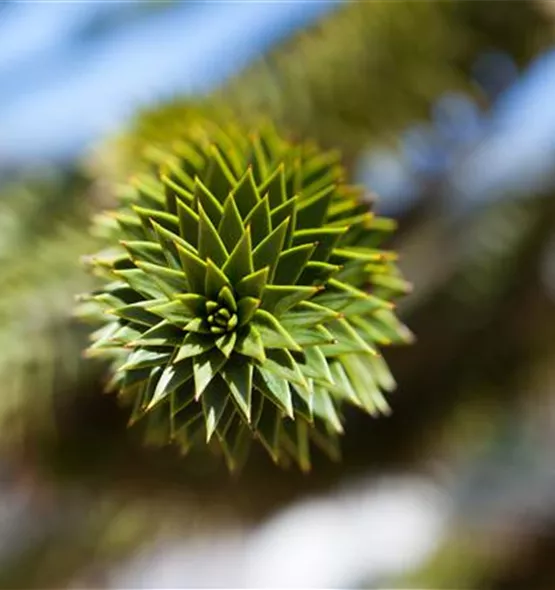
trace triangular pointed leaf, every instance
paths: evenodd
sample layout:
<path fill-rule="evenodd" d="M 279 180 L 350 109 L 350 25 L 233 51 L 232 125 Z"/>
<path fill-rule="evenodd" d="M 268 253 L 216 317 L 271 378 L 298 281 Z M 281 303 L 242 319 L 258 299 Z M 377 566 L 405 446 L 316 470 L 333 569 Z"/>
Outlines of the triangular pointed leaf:
<path fill-rule="evenodd" d="M 230 194 L 227 198 L 224 204 L 223 213 L 220 223 L 218 227 L 218 231 L 229 253 L 233 250 L 243 235 L 244 231 L 244 226 L 238 209 L 233 194 Z"/>
<path fill-rule="evenodd" d="M 176 243 L 182 267 L 186 275 L 189 286 L 191 291 L 197 293 L 203 293 L 204 291 L 207 268 L 207 264 L 200 258 L 178 244 Z"/>
<path fill-rule="evenodd" d="M 253 247 L 256 247 L 271 231 L 270 210 L 268 196 L 264 196 L 251 211 L 244 221 L 245 226 L 250 226 Z"/>
<path fill-rule="evenodd" d="M 323 346 L 322 351 L 328 356 L 337 356 L 337 355 L 357 352 L 360 353 L 366 353 L 375 356 L 378 354 L 375 348 L 369 342 L 365 341 L 351 325 L 345 318 L 328 323 L 326 327 L 332 333 L 336 339 L 336 344 Z"/>
<path fill-rule="evenodd" d="M 177 203 L 177 210 L 179 222 L 180 235 L 182 236 L 184 240 L 190 244 L 196 249 L 198 248 L 198 244 L 199 222 L 200 222 L 199 215 L 188 205 L 178 200 Z"/>
<path fill-rule="evenodd" d="M 279 446 L 281 429 L 283 420 L 282 411 L 268 400 L 264 400 L 261 414 L 256 425 L 256 433 L 257 437 L 268 452 L 275 463 L 278 463 L 280 456 Z"/>
<path fill-rule="evenodd" d="M 396 387 L 396 382 L 387 364 L 382 356 L 377 356 L 375 357 L 369 357 L 368 361 L 372 369 L 376 381 L 379 387 L 385 391 L 390 392 L 394 391 Z"/>
<path fill-rule="evenodd" d="M 137 201 L 148 207 L 159 208 L 164 205 L 164 199 L 163 186 L 158 179 L 145 175 L 139 175 L 130 179 L 130 185 L 135 188 L 138 197 Z"/>
<path fill-rule="evenodd" d="M 375 262 L 395 261 L 397 257 L 396 253 L 367 248 L 343 247 L 345 248 L 334 248 L 330 260 L 333 264 L 341 264 L 352 261 Z"/>
<path fill-rule="evenodd" d="M 267 285 L 264 290 L 262 298 L 262 308 L 274 314 L 279 317 L 283 313 L 284 313 L 299 302 L 309 299 L 317 293 L 319 289 L 318 287 L 302 286 Z"/>
<path fill-rule="evenodd" d="M 194 399 L 194 389 L 193 380 L 190 381 L 174 391 L 170 395 L 170 422 L 172 430 L 172 439 L 177 440 L 182 440 L 183 431 L 186 431 L 188 440 L 192 443 L 195 437 L 199 437 L 199 430 L 204 430 L 204 422 L 201 404 Z"/>
<path fill-rule="evenodd" d="M 235 420 L 238 419 L 242 421 L 233 403 L 228 403 L 225 408 L 222 416 L 216 428 L 216 431 L 220 439 L 224 440 L 227 433 Z M 225 398 L 229 398 L 230 394 L 226 383 L 222 380 L 220 381 L 222 384 L 222 390 L 225 394 Z"/>
<path fill-rule="evenodd" d="M 135 290 L 147 297 L 154 298 L 161 298 L 167 293 L 160 289 L 157 283 L 152 280 L 151 276 L 142 269 L 137 268 L 133 269 L 118 270 L 114 271 L 115 275 L 123 280 L 131 286 Z"/>
<path fill-rule="evenodd" d="M 180 184 L 175 177 L 173 179 L 170 175 L 162 173 L 160 177 L 161 180 L 165 186 L 166 203 L 169 211 L 177 215 L 177 203 L 180 201 L 190 206 L 193 204 L 194 200 L 193 194 Z"/>
<path fill-rule="evenodd" d="M 269 271 L 269 267 L 265 267 L 246 276 L 236 284 L 236 291 L 239 297 L 252 297 L 256 299 L 260 299 L 264 288 L 267 282 Z"/>
<path fill-rule="evenodd" d="M 260 335 L 264 344 L 265 348 L 286 348 L 290 350 L 301 351 L 301 349 L 288 332 L 273 315 L 266 311 L 260 308 L 256 311 L 252 321 L 254 326 Z"/>
<path fill-rule="evenodd" d="M 309 379 L 310 389 L 300 389 L 293 385 L 292 388 L 292 397 L 294 412 L 297 419 L 303 418 L 312 425 L 314 420 L 313 411 L 313 399 L 314 395 L 313 388 L 313 382 Z"/>
<path fill-rule="evenodd" d="M 204 291 L 207 297 L 212 300 L 215 300 L 223 287 L 230 289 L 232 286 L 226 274 L 215 265 L 209 258 L 206 262 L 207 266 L 206 274 L 205 287 Z"/>
<path fill-rule="evenodd" d="M 329 426 L 329 425 L 316 417 L 309 434 L 311 440 L 331 461 L 340 462 L 341 458 L 341 451 L 339 437 Z"/>
<path fill-rule="evenodd" d="M 93 351 L 109 348 L 117 348 L 124 346 L 133 341 L 142 334 L 139 330 L 128 325 L 122 326 L 119 321 L 116 321 L 105 324 L 103 327 L 91 334 L 91 339 L 93 343 L 86 352 L 87 356 L 93 356 Z"/>
<path fill-rule="evenodd" d="M 256 367 L 254 378 L 254 384 L 258 390 L 266 396 L 274 405 L 282 410 L 289 417 L 293 418 L 293 403 L 288 380 L 276 374 L 261 367 Z"/>
<path fill-rule="evenodd" d="M 219 303 L 224 306 L 231 311 L 236 312 L 237 310 L 237 304 L 230 288 L 224 285 L 220 291 L 217 298 Z"/>
<path fill-rule="evenodd" d="M 253 372 L 253 377 L 252 400 L 252 407 L 251 411 L 252 417 L 250 425 L 252 432 L 256 434 L 257 425 L 260 418 L 262 414 L 263 407 L 265 402 L 268 403 L 266 399 L 254 385 L 254 370 Z"/>
<path fill-rule="evenodd" d="M 154 221 L 151 224 L 154 230 L 155 237 L 162 249 L 164 256 L 165 264 L 171 268 L 175 269 L 179 269 L 179 258 L 176 245 L 177 243 L 186 249 L 194 252 L 193 247 L 175 233 L 163 227 Z"/>
<path fill-rule="evenodd" d="M 360 406 L 362 405 L 342 365 L 341 360 L 335 359 L 329 363 L 329 366 L 334 382 L 339 388 L 338 392 L 342 398 L 352 404 Z M 372 357 L 368 357 L 367 361 L 370 361 Z"/>
<path fill-rule="evenodd" d="M 188 406 L 197 406 L 197 413 L 200 412 L 200 409 L 195 401 L 194 396 L 195 387 L 194 386 L 194 379 L 188 377 L 183 383 L 172 391 L 171 395 L 170 412 L 170 416 L 174 416 Z M 190 369 L 186 369 L 187 365 L 192 365 L 191 360 L 187 363 L 183 362 L 183 371 L 188 373 Z"/>
<path fill-rule="evenodd" d="M 316 346 L 305 349 L 306 364 L 303 367 L 303 373 L 309 377 L 318 378 L 329 382 L 332 384 L 334 383 L 332 374 L 325 356 L 319 347 Z"/>
<path fill-rule="evenodd" d="M 160 321 L 160 317 L 155 314 L 151 309 L 158 304 L 162 304 L 166 303 L 167 299 L 159 299 L 139 302 L 125 306 L 123 306 L 110 310 L 110 313 L 133 322 L 151 327 L 157 325 Z M 145 308 L 149 307 L 150 311 Z"/>
<path fill-rule="evenodd" d="M 299 204 L 297 211 L 297 215 L 296 224 L 297 228 L 318 227 L 324 224 L 327 212 L 332 196 L 336 189 L 335 183 L 323 189 L 315 195 L 307 199 L 303 199 Z"/>
<path fill-rule="evenodd" d="M 166 320 L 164 320 L 152 328 L 141 334 L 137 334 L 136 338 L 133 339 L 132 346 L 163 346 L 174 347 L 179 345 L 183 338 L 183 331 Z"/>
<path fill-rule="evenodd" d="M 157 316 L 157 323 L 159 323 L 161 317 L 162 318 L 175 325 L 181 327 L 183 327 L 195 317 L 190 312 L 181 302 L 175 300 L 169 302 L 167 301 L 163 303 L 157 303 L 150 308 L 150 311 Z"/>
<path fill-rule="evenodd" d="M 366 411 L 372 415 L 377 415 L 388 412 L 389 408 L 375 381 L 370 366 L 365 362 L 365 357 L 357 354 L 347 354 L 341 358 L 341 362 L 356 394 Z"/>
<path fill-rule="evenodd" d="M 179 233 L 179 222 L 177 217 L 173 214 L 162 211 L 137 206 L 133 206 L 133 210 L 137 213 L 144 227 L 148 229 L 152 229 L 152 221 L 156 222 L 163 227 L 175 233 Z"/>
<path fill-rule="evenodd" d="M 268 194 L 270 207 L 272 210 L 278 207 L 286 201 L 287 196 L 285 190 L 285 184 L 284 165 L 280 164 L 264 183 L 259 186 L 259 194 Z"/>
<path fill-rule="evenodd" d="M 406 344 L 414 342 L 414 336 L 410 330 L 403 324 L 399 320 L 390 310 L 384 309 L 380 309 L 367 318 L 367 322 L 372 325 L 387 339 L 392 343 L 401 344 Z"/>
<path fill-rule="evenodd" d="M 228 257 L 228 253 L 220 237 L 216 228 L 199 203 L 199 213 L 198 244 L 199 258 L 204 259 L 210 258 L 218 265 L 223 265 L 226 261 Z"/>
<path fill-rule="evenodd" d="M 299 245 L 309 243 L 316 243 L 318 244 L 312 256 L 312 260 L 323 262 L 327 261 L 336 245 L 349 228 L 347 227 L 339 227 L 335 228 L 325 227 L 318 227 L 307 229 L 298 229 L 294 232 L 293 239 L 293 245 Z"/>
<path fill-rule="evenodd" d="M 321 295 L 317 295 L 314 301 L 303 301 L 299 303 L 293 308 L 281 316 L 280 320 L 284 326 L 295 326 L 299 327 L 304 326 L 313 326 L 317 324 L 326 323 L 342 316 L 337 311 L 330 309 L 318 303 L 321 299 Z"/>
<path fill-rule="evenodd" d="M 142 241 L 135 240 L 131 241 L 121 241 L 122 246 L 128 251 L 132 259 L 134 259 L 151 262 L 157 264 L 162 264 L 166 261 L 162 248 L 159 243 L 148 241 Z"/>
<path fill-rule="evenodd" d="M 342 175 L 342 169 L 340 165 L 341 155 L 339 151 L 328 151 L 323 153 L 316 153 L 304 162 L 302 184 L 303 182 L 303 195 L 307 196 L 311 196 L 323 188 L 339 180 Z"/>
<path fill-rule="evenodd" d="M 193 377 L 193 370 L 191 361 L 187 360 L 179 363 L 167 365 L 158 381 L 154 394 L 148 405 L 147 410 L 151 409 L 181 385 Z"/>
<path fill-rule="evenodd" d="M 160 365 L 156 367 L 142 370 L 143 371 L 148 371 L 148 379 L 139 385 L 138 390 L 135 394 L 135 402 L 128 422 L 128 426 L 131 426 L 144 416 L 147 407 L 154 394 L 158 381 L 162 373 L 163 369 Z M 129 388 L 129 382 L 127 379 L 122 389 L 124 392 L 128 386 Z M 138 371 L 128 371 L 127 374 L 132 373 L 137 374 Z"/>
<path fill-rule="evenodd" d="M 140 219 L 138 219 L 134 216 L 128 213 L 120 212 L 110 214 L 111 218 L 115 219 L 120 228 L 123 235 L 129 239 L 141 241 L 148 237 L 148 234 L 145 230 L 144 226 Z"/>
<path fill-rule="evenodd" d="M 301 192 L 302 186 L 302 159 L 291 154 L 293 156 L 286 170 L 286 195 L 297 195 Z"/>
<path fill-rule="evenodd" d="M 221 448 L 224 452 L 228 469 L 232 472 L 238 471 L 244 464 L 248 456 L 252 438 L 249 428 L 237 414 L 227 430 L 225 437 L 220 437 Z"/>
<path fill-rule="evenodd" d="M 266 359 L 262 339 L 258 331 L 252 325 L 248 325 L 239 334 L 235 348 L 236 352 L 253 358 L 262 364 Z"/>
<path fill-rule="evenodd" d="M 122 393 L 129 389 L 140 383 L 146 384 L 146 383 L 154 370 L 150 367 L 141 369 L 134 370 L 130 370 L 125 373 L 122 384 Z M 159 375 L 162 370 L 160 366 Z"/>
<path fill-rule="evenodd" d="M 143 300 L 143 298 L 137 292 L 121 281 L 119 281 L 106 285 L 104 290 L 106 294 L 115 298 L 120 302 L 127 304 L 137 303 Z"/>
<path fill-rule="evenodd" d="M 226 391 L 226 385 L 222 378 L 217 375 L 207 386 L 201 398 L 206 427 L 206 442 L 209 442 L 217 427 L 224 413 L 224 411 L 229 399 L 229 395 Z"/>
<path fill-rule="evenodd" d="M 258 270 L 264 267 L 269 267 L 269 281 L 273 276 L 276 264 L 283 247 L 289 221 L 289 219 L 285 219 L 282 223 L 265 238 L 254 250 L 252 254 L 254 269 Z"/>
<path fill-rule="evenodd" d="M 222 270 L 232 284 L 238 283 L 239 281 L 253 272 L 253 262 L 250 229 L 248 226 L 242 237 L 230 255 L 223 267 Z"/>
<path fill-rule="evenodd" d="M 229 332 L 224 334 L 220 337 L 215 340 L 215 343 L 219 350 L 228 358 L 229 358 L 234 349 L 237 338 L 237 334 L 234 330 L 234 332 Z"/>
<path fill-rule="evenodd" d="M 202 355 L 193 357 L 193 365 L 195 385 L 195 399 L 199 399 L 207 386 L 214 377 L 219 373 L 226 362 L 227 358 L 218 349 L 214 349 Z"/>
<path fill-rule="evenodd" d="M 274 283 L 280 285 L 292 285 L 296 283 L 311 256 L 315 249 L 317 244 L 305 244 L 282 251 L 279 257 L 274 276 Z"/>
<path fill-rule="evenodd" d="M 301 419 L 297 419 L 294 424 L 295 428 L 295 452 L 294 457 L 301 470 L 306 473 L 310 471 L 311 467 L 309 437 L 309 433 L 312 428 L 312 424 Z"/>
<path fill-rule="evenodd" d="M 204 183 L 197 177 L 195 179 L 195 187 L 194 194 L 196 199 L 211 221 L 216 227 L 220 222 L 223 212 L 223 208 L 218 199 Z"/>
<path fill-rule="evenodd" d="M 209 149 L 210 157 L 206 179 L 206 186 L 221 204 L 222 204 L 232 188 L 236 183 L 236 180 L 231 170 L 225 161 L 216 145 L 211 145 Z"/>
<path fill-rule="evenodd" d="M 245 219 L 254 206 L 258 203 L 259 195 L 254 180 L 251 167 L 249 168 L 245 174 L 240 180 L 237 185 L 232 191 L 239 211 L 243 220 Z"/>
<path fill-rule="evenodd" d="M 344 431 L 337 411 L 329 394 L 326 389 L 320 386 L 314 386 L 313 407 L 313 411 L 314 415 L 319 417 L 327 423 L 332 426 L 335 431 L 340 434 Z"/>
<path fill-rule="evenodd" d="M 316 346 L 327 344 L 332 344 L 336 342 L 335 337 L 323 325 L 317 324 L 314 326 L 296 326 L 294 322 L 291 324 L 283 322 L 284 327 L 289 331 L 297 344 L 303 348 L 307 347 Z"/>
<path fill-rule="evenodd" d="M 202 334 L 209 334 L 214 333 L 211 331 L 211 327 L 204 318 L 195 317 L 183 326 L 184 331 L 197 333 Z"/>
<path fill-rule="evenodd" d="M 182 360 L 203 354 L 211 350 L 215 344 L 214 339 L 210 336 L 198 333 L 189 332 L 185 337 L 178 349 L 177 354 L 173 361 L 174 363 L 178 363 Z"/>
<path fill-rule="evenodd" d="M 258 134 L 251 136 L 251 146 L 253 157 L 252 156 L 253 175 L 256 181 L 259 182 L 268 176 L 268 168 L 269 164 L 268 159 L 259 135 Z"/>
<path fill-rule="evenodd" d="M 184 272 L 146 262 L 136 261 L 137 266 L 147 274 L 155 279 L 160 288 L 167 292 L 169 286 L 171 293 L 181 292 L 187 290 L 189 286 Z"/>
<path fill-rule="evenodd" d="M 180 302 L 187 311 L 189 317 L 194 318 L 203 315 L 205 311 L 206 307 L 206 298 L 202 295 L 194 293 L 186 293 L 182 294 L 175 295 L 175 299 Z"/>
<path fill-rule="evenodd" d="M 156 163 L 160 168 L 160 173 L 161 177 L 169 177 L 177 185 L 181 186 L 190 192 L 193 190 L 193 179 L 196 170 L 203 166 L 204 158 L 189 146 L 184 148 L 187 154 L 184 158 L 181 152 L 181 147 L 174 143 L 175 152 L 175 156 L 182 156 L 181 158 L 177 157 L 172 157 L 168 158 L 167 155 L 158 160 Z M 152 145 L 150 150 L 152 153 Z"/>
<path fill-rule="evenodd" d="M 300 276 L 297 280 L 297 284 L 310 285 L 323 285 L 333 276 L 340 271 L 342 267 L 338 265 L 333 265 L 328 263 L 315 261 L 309 261 L 302 271 Z"/>
<path fill-rule="evenodd" d="M 285 349 L 277 349 L 273 350 L 269 350 L 267 354 L 268 358 L 264 364 L 264 369 L 286 379 L 293 384 L 299 389 L 306 393 L 310 390 L 310 384 L 304 375 L 299 366 L 289 351 Z"/>
<path fill-rule="evenodd" d="M 249 322 L 262 302 L 258 299 L 250 297 L 243 297 L 238 301 L 237 306 L 237 315 L 239 319 L 239 326 L 243 326 Z"/>
<path fill-rule="evenodd" d="M 297 204 L 299 199 L 297 195 L 289 199 L 271 212 L 271 219 L 272 227 L 275 228 L 288 219 L 289 221 L 284 238 L 283 245 L 284 249 L 292 246 L 293 237 L 296 227 Z"/>
<path fill-rule="evenodd" d="M 248 422 L 250 422 L 251 418 L 252 384 L 253 364 L 247 360 L 243 360 L 238 357 L 236 357 L 222 368 L 222 376 L 229 388 L 233 400 L 237 407 Z"/>
<path fill-rule="evenodd" d="M 140 349 L 130 354 L 125 363 L 119 370 L 124 371 L 134 369 L 140 369 L 148 367 L 152 367 L 163 364 L 169 360 L 171 353 L 169 352 L 156 352 Z"/>

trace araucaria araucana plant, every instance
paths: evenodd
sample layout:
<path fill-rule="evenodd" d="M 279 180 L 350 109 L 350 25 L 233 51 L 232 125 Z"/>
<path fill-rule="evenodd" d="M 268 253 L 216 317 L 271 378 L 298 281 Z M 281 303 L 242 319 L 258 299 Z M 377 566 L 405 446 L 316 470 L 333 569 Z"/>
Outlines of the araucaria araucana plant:
<path fill-rule="evenodd" d="M 161 442 L 173 441 L 186 450 L 197 441 L 217 440 L 232 470 L 243 462 L 253 439 L 259 440 L 278 464 L 293 458 L 302 469 L 308 469 L 310 440 L 334 457 L 339 456 L 338 437 L 342 432 L 342 406 L 347 402 L 376 415 L 389 409 L 382 393 L 396 386 L 377 347 L 410 340 L 410 333 L 396 318 L 391 300 L 407 288 L 395 265 L 395 254 L 377 248 L 393 223 L 374 216 L 362 201 L 362 189 L 345 184 L 336 153 L 322 152 L 310 144 L 291 144 L 267 124 L 249 135 L 236 124 L 220 125 L 202 119 L 173 144 L 171 150 L 152 150 L 152 172 L 135 179 L 120 193 L 120 209 L 100 216 L 96 226 L 110 247 L 88 260 L 104 285 L 84 298 L 87 311 L 105 325 L 94 334 L 89 353 L 109 358 L 114 365 L 110 387 L 133 406 L 131 421 L 146 420 Z"/>

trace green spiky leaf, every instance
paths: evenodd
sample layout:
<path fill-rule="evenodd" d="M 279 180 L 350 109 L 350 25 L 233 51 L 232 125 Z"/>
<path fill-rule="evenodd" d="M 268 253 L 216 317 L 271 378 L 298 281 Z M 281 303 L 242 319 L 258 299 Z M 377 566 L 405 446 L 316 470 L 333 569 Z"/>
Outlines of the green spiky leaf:
<path fill-rule="evenodd" d="M 313 146 L 292 146 L 269 125 L 251 133 L 236 124 L 222 124 L 202 119 L 189 130 L 182 128 L 170 152 L 157 149 L 153 160 L 159 169 L 140 177 L 131 189 L 122 193 L 119 210 L 102 218 L 105 240 L 116 240 L 88 262 L 106 284 L 85 300 L 105 322 L 94 334 L 89 354 L 113 360 L 112 390 L 119 388 L 123 399 L 132 404 L 132 422 L 147 421 L 149 437 L 179 444 L 184 451 L 203 440 L 218 443 L 231 470 L 244 464 L 252 440 L 258 440 L 277 464 L 293 459 L 304 471 L 310 466 L 310 441 L 336 459 L 339 453 L 338 436 L 343 432 L 342 406 L 350 403 L 374 415 L 389 411 L 383 392 L 391 392 L 396 384 L 378 349 L 383 345 L 410 342 L 411 335 L 394 314 L 391 298 L 408 288 L 395 265 L 395 254 L 376 249 L 383 227 L 362 204 L 360 190 L 346 185 L 335 153 L 321 153 Z"/>

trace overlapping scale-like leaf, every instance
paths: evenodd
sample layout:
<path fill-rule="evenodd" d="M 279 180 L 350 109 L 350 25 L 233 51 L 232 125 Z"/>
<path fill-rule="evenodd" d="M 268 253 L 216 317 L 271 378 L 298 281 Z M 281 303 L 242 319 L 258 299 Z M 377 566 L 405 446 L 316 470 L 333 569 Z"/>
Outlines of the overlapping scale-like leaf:
<path fill-rule="evenodd" d="M 197 440 L 216 441 L 232 469 L 242 465 L 252 440 L 258 440 L 276 462 L 296 461 L 302 469 L 308 468 L 310 442 L 337 459 L 338 437 L 343 431 L 341 408 L 347 402 L 373 414 L 388 411 L 382 391 L 393 391 L 395 383 L 379 351 L 380 346 L 410 341 L 411 334 L 394 315 L 391 300 L 408 289 L 395 264 L 395 254 L 379 249 L 383 236 L 392 229 L 390 222 L 373 216 L 362 203 L 360 190 L 345 184 L 337 154 L 321 152 L 312 145 L 291 145 L 268 125 L 251 134 L 234 125 L 218 126 L 213 121 L 201 121 L 175 142 L 172 153 L 150 152 L 156 172 L 133 179 L 121 194 L 119 211 L 99 217 L 95 231 L 107 240 L 107 249 L 87 261 L 103 282 L 98 291 L 82 298 L 105 325 L 94 333 L 89 354 L 109 358 L 114 369 L 111 384 L 132 406 L 131 422 L 146 422 L 150 440 L 174 441 L 187 451 Z"/>

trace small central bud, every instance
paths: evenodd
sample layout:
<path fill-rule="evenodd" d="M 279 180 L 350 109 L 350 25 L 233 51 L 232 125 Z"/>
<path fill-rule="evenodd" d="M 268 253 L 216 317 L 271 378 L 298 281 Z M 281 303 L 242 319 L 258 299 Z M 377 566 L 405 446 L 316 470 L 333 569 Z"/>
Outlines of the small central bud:
<path fill-rule="evenodd" d="M 226 332 L 231 331 L 238 325 L 238 318 L 236 314 L 225 306 L 215 301 L 208 301 L 206 304 L 206 309 L 207 315 L 206 320 L 210 327 L 210 331 L 215 334 L 222 334 Z"/>

